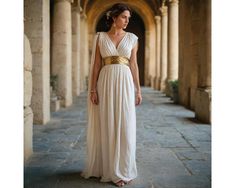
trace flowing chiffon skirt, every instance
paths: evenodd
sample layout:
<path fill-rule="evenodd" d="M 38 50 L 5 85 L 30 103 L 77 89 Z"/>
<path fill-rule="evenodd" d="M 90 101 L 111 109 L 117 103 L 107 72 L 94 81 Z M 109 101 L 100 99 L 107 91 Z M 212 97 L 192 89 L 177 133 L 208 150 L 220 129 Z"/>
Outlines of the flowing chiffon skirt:
<path fill-rule="evenodd" d="M 99 100 L 99 113 L 100 119 L 101 141 L 102 169 L 102 181 L 111 181 L 116 182 L 121 179 L 127 181 L 136 178 L 137 174 L 135 155 L 136 155 L 136 119 L 135 104 L 134 85 L 132 75 L 129 67 L 125 65 L 115 64 L 113 65 L 106 65 L 101 69 L 97 84 L 97 88 Z"/>

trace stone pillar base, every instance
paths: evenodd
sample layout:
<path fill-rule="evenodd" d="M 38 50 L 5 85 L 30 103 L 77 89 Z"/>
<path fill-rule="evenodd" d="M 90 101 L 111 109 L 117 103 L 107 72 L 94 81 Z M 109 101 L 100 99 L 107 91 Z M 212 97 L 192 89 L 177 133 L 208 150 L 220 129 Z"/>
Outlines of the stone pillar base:
<path fill-rule="evenodd" d="M 33 137 L 33 113 L 31 108 L 29 107 L 25 107 L 24 110 L 24 161 L 25 161 L 30 157 L 33 152 L 33 143 L 32 139 Z"/>
<path fill-rule="evenodd" d="M 59 110 L 60 108 L 60 100 L 53 100 L 52 102 L 51 100 L 50 106 L 51 112 L 55 112 Z"/>
<path fill-rule="evenodd" d="M 60 107 L 66 108 L 72 105 L 72 101 L 66 100 L 62 98 L 61 100 L 60 98 Z"/>
<path fill-rule="evenodd" d="M 149 77 L 150 83 L 150 87 L 153 88 L 154 88 L 154 84 L 155 76 L 154 78 L 151 74 Z"/>
<path fill-rule="evenodd" d="M 150 77 L 150 84 L 151 88 L 153 88 L 154 90 L 155 84 L 155 77 L 151 76 Z"/>
<path fill-rule="evenodd" d="M 166 86 L 165 80 L 160 80 L 160 91 L 165 92 Z"/>
<path fill-rule="evenodd" d="M 190 94 L 190 101 L 189 108 L 194 111 L 195 111 L 195 97 L 197 92 L 197 88 L 193 87 L 191 87 L 189 88 L 190 92 L 189 90 Z"/>
<path fill-rule="evenodd" d="M 173 98 L 173 96 L 171 92 L 171 88 L 169 82 L 170 81 L 166 81 L 165 86 L 165 92 L 167 97 L 169 97 Z"/>
<path fill-rule="evenodd" d="M 207 123 L 211 123 L 211 89 L 197 88 L 196 91 L 195 108 L 195 115 L 196 119 L 197 119 L 203 122 Z"/>
<path fill-rule="evenodd" d="M 154 83 L 154 89 L 156 90 L 160 90 L 160 79 L 156 77 L 155 76 Z"/>

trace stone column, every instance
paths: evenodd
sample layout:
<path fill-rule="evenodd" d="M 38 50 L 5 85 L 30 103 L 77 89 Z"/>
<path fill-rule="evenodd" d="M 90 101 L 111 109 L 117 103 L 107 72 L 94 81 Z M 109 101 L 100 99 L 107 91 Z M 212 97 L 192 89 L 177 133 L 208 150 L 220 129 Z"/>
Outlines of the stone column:
<path fill-rule="evenodd" d="M 24 160 L 26 161 L 33 152 L 33 113 L 31 108 L 32 88 L 33 90 L 32 79 L 32 55 L 29 41 L 26 35 L 24 35 Z"/>
<path fill-rule="evenodd" d="M 72 105 L 72 40 L 71 21 L 72 23 L 71 14 L 71 6 L 72 0 L 55 0 L 54 3 L 53 28 L 52 51 L 52 74 L 58 76 L 58 81 L 57 96 L 59 96 L 62 102 L 62 106 L 66 107 Z"/>
<path fill-rule="evenodd" d="M 86 47 L 85 42 L 86 44 L 85 35 L 85 29 L 86 15 L 82 13 L 81 12 L 81 17 L 80 15 L 81 20 L 80 35 L 81 35 L 80 46 L 80 55 L 81 53 L 80 60 L 80 85 L 81 91 L 84 91 L 85 89 L 85 68 L 86 54 L 85 56 L 86 51 Z"/>
<path fill-rule="evenodd" d="M 196 118 L 204 122 L 209 123 L 211 122 L 211 0 L 205 0 L 201 6 L 201 16 L 200 14 L 201 20 L 201 26 L 200 45 L 199 54 L 200 54 L 199 58 L 198 67 L 198 87 L 196 90 L 195 112 L 195 114 Z"/>
<path fill-rule="evenodd" d="M 80 5 L 78 4 L 77 6 L 72 8 L 72 76 L 73 92 L 73 96 L 78 96 L 80 93 Z"/>
<path fill-rule="evenodd" d="M 168 48 L 168 71 L 167 75 L 168 81 L 178 79 L 178 71 L 179 53 L 179 13 L 178 15 L 179 5 L 178 6 L 179 1 L 177 0 L 170 0 L 169 3 L 169 29 Z"/>
<path fill-rule="evenodd" d="M 203 88 L 211 88 L 211 0 L 205 0 L 205 6 L 201 5 L 201 19 L 203 24 L 201 26 L 201 32 L 202 30 L 200 37 L 200 50 L 199 48 L 200 57 L 199 55 L 200 60 L 198 66 L 198 72 L 199 70 L 198 79 L 198 87 Z"/>
<path fill-rule="evenodd" d="M 32 53 L 32 76 L 33 82 L 32 101 L 32 105 L 31 105 L 34 116 L 34 124 L 43 124 L 47 123 L 50 119 L 50 83 L 49 79 L 50 75 L 50 18 L 50 0 L 39 0 L 35 1 L 29 0 L 24 0 L 24 19 L 25 33 L 29 39 Z"/>
<path fill-rule="evenodd" d="M 178 78 L 178 73 L 179 53 L 179 0 L 170 0 L 169 3 L 169 12 L 168 10 L 169 18 L 169 28 L 168 35 L 169 33 L 168 40 L 168 57 L 167 76 L 167 86 L 169 81 L 177 80 Z M 167 95 L 171 94 L 170 93 L 169 88 L 169 85 L 166 90 Z"/>
<path fill-rule="evenodd" d="M 144 66 L 144 82 L 146 86 L 152 87 L 154 85 L 151 85 L 154 78 L 153 79 L 151 73 L 150 68 L 151 70 L 150 60 L 151 56 L 150 55 L 150 32 L 149 30 L 145 30 L 145 46 L 144 48 L 145 52 L 144 52 L 145 54 L 144 63 L 145 61 Z"/>
<path fill-rule="evenodd" d="M 155 16 L 156 26 L 156 70 L 155 85 L 155 89 L 160 90 L 160 70 L 161 54 L 161 17 L 159 16 Z"/>
<path fill-rule="evenodd" d="M 84 27 L 85 35 L 85 41 L 84 46 L 85 44 L 85 59 L 84 63 L 85 75 L 84 74 L 85 85 L 84 90 L 87 90 L 88 86 L 88 82 L 89 66 L 89 44 L 88 25 L 87 19 L 85 19 L 85 29 Z"/>
<path fill-rule="evenodd" d="M 166 84 L 167 72 L 167 38 L 168 32 L 167 27 L 168 21 L 167 8 L 168 7 L 163 5 L 160 9 L 162 15 L 161 30 L 161 57 L 160 74 L 161 75 L 160 82 L 160 89 L 161 91 L 165 91 Z"/>

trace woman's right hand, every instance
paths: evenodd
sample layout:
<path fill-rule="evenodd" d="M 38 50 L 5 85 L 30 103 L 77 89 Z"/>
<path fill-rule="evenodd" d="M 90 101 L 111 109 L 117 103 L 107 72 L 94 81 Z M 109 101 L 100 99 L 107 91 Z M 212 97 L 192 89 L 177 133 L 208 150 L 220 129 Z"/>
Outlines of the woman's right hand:
<path fill-rule="evenodd" d="M 90 95 L 90 99 L 92 103 L 98 105 L 98 104 L 99 103 L 98 96 L 97 92 L 91 92 Z"/>

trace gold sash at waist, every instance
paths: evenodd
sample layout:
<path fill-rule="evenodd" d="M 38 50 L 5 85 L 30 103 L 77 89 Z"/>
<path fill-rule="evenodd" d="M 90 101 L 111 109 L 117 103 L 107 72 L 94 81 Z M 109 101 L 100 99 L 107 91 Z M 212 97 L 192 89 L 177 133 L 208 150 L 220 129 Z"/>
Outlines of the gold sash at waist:
<path fill-rule="evenodd" d="M 104 58 L 103 59 L 103 65 L 118 64 L 123 64 L 129 66 L 129 59 L 127 57 L 119 56 L 109 56 Z"/>

